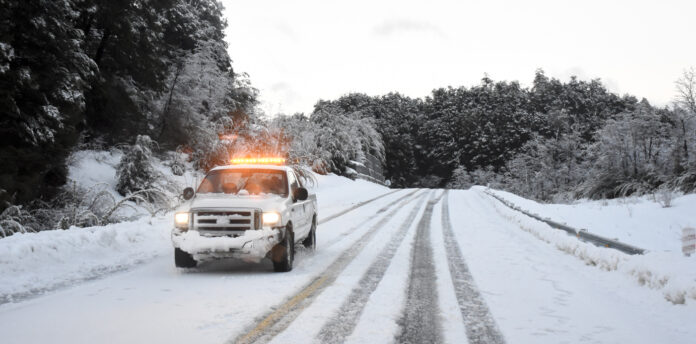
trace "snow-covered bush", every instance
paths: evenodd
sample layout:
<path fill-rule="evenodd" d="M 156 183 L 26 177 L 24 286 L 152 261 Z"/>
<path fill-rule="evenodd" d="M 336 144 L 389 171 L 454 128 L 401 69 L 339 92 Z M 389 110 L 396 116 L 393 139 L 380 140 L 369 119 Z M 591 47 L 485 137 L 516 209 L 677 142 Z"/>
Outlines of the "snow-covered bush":
<path fill-rule="evenodd" d="M 61 229 L 67 229 L 72 226 L 83 227 L 100 225 L 105 222 L 103 217 L 109 207 L 115 203 L 113 196 L 106 190 L 107 186 L 104 184 L 95 185 L 87 189 L 79 187 L 74 181 L 72 185 L 66 186 L 56 199 L 56 204 L 58 207 L 54 208 L 54 214 L 56 214 L 56 223 L 50 229 L 56 228 Z"/>
<path fill-rule="evenodd" d="M 149 136 L 143 135 L 138 135 L 134 144 L 127 148 L 117 168 L 117 177 L 118 179 L 117 190 L 121 195 L 125 196 L 134 192 L 153 188 L 154 185 L 159 175 L 152 164 L 152 150 L 157 145 Z"/>
<path fill-rule="evenodd" d="M 167 165 L 170 167 L 172 174 L 177 176 L 181 176 L 184 174 L 185 170 L 185 163 L 182 157 L 182 153 L 180 149 L 172 154 L 171 155 L 171 160 L 169 164 Z"/>
<path fill-rule="evenodd" d="M 58 208 L 52 203 L 48 203 L 40 200 L 36 200 L 28 205 L 10 205 L 0 213 L 0 238 L 17 233 L 37 232 L 43 230 L 56 228 L 56 219 L 60 217 Z"/>
<path fill-rule="evenodd" d="M 32 227 L 23 225 L 33 220 L 33 216 L 20 206 L 13 205 L 6 208 L 0 215 L 0 237 L 6 237 L 16 233 L 23 233 L 32 232 L 36 231 Z"/>
<path fill-rule="evenodd" d="M 453 188 L 466 189 L 474 185 L 488 186 L 495 188 L 501 188 L 504 184 L 504 179 L 502 175 L 495 173 L 491 167 L 484 169 L 477 169 L 470 172 L 463 166 L 459 166 L 454 172 L 452 177 L 446 186 L 449 188 Z M 421 181 L 421 185 L 428 187 L 437 187 L 437 185 L 432 185 L 426 184 L 427 178 Z"/>
<path fill-rule="evenodd" d="M 82 188 L 73 183 L 72 187 L 66 187 L 57 199 L 56 206 L 51 209 L 53 216 L 57 221 L 55 225 L 43 229 L 68 229 L 73 226 L 80 227 L 100 226 L 110 223 L 115 223 L 136 218 L 144 210 L 151 215 L 168 208 L 168 196 L 158 187 L 154 187 L 137 191 L 130 193 L 120 200 L 116 199 L 106 184 L 97 184 L 87 188 Z M 126 208 L 132 209 L 131 216 L 124 216 L 119 211 Z M 134 207 L 133 203 L 139 204 L 139 208 Z"/>
<path fill-rule="evenodd" d="M 466 189 L 470 188 L 473 184 L 472 179 L 465 167 L 466 166 L 460 165 L 453 172 L 452 176 L 448 182 L 446 186 L 449 189 Z"/>
<path fill-rule="evenodd" d="M 673 199 L 675 198 L 675 194 L 674 191 L 666 187 L 662 187 L 655 192 L 655 197 L 658 202 L 663 208 L 667 208 L 671 207 Z"/>

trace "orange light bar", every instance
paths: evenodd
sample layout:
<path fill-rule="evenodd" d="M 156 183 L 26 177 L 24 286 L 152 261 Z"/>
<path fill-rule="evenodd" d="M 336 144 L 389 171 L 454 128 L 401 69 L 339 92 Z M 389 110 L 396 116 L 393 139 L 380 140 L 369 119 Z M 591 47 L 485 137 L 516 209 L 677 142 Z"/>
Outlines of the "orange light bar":
<path fill-rule="evenodd" d="M 271 157 L 264 158 L 235 158 L 230 160 L 231 164 L 284 164 L 286 160 L 285 158 Z"/>

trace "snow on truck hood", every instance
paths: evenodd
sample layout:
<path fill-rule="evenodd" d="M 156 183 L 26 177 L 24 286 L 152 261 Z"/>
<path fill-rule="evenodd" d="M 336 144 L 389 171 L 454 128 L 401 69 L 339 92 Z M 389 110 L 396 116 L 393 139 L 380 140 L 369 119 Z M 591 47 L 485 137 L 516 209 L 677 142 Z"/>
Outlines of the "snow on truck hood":
<path fill-rule="evenodd" d="M 251 196 L 243 195 L 245 196 L 224 194 L 206 194 L 204 195 L 197 195 L 192 201 L 189 208 L 191 209 L 198 208 L 258 208 L 264 211 L 280 211 L 285 200 L 283 197 L 276 195 L 265 195 L 259 196 L 255 195 Z"/>

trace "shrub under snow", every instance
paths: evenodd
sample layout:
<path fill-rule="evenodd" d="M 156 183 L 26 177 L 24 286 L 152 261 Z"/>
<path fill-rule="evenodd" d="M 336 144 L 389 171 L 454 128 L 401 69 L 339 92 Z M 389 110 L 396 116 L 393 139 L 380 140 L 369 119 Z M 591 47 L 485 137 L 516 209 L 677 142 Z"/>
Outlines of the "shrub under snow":
<path fill-rule="evenodd" d="M 158 174 L 152 164 L 152 150 L 156 144 L 149 136 L 143 135 L 138 135 L 134 144 L 127 149 L 120 162 L 117 169 L 117 173 L 118 183 L 116 188 L 119 193 L 124 196 L 131 193 L 152 188 L 158 176 Z"/>

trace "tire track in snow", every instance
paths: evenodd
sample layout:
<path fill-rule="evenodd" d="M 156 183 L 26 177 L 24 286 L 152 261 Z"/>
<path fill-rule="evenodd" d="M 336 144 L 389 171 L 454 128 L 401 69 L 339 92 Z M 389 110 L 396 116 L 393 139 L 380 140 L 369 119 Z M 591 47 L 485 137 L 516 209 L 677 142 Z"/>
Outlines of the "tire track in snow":
<path fill-rule="evenodd" d="M 425 199 L 422 199 L 420 203 L 415 207 L 411 211 L 401 224 L 398 230 L 393 234 L 388 243 L 382 250 L 359 281 L 357 286 L 353 288 L 350 294 L 333 317 L 327 321 L 320 331 L 316 338 L 319 343 L 342 343 L 353 331 L 362 312 L 370 297 L 381 281 L 393 258 L 396 252 L 401 245 L 407 234 Z"/>
<path fill-rule="evenodd" d="M 284 303 L 274 308 L 272 312 L 264 316 L 256 326 L 247 333 L 230 341 L 232 343 L 267 343 L 277 334 L 285 330 L 302 311 L 313 302 L 322 291 L 332 284 L 353 259 L 360 253 L 377 232 L 381 228 L 399 211 L 407 204 L 426 195 L 418 194 L 404 199 L 373 225 L 351 246 L 338 256 L 336 260 L 298 292 L 292 296 Z M 382 213 L 387 210 L 383 208 L 377 213 Z"/>
<path fill-rule="evenodd" d="M 445 194 L 442 210 L 442 227 L 449 268 L 453 283 L 455 293 L 464 322 L 464 323 L 469 344 L 486 344 L 490 343 L 499 344 L 505 343 L 504 337 L 498 328 L 491 314 L 476 285 L 465 261 L 462 255 L 456 238 L 453 232 L 449 212 L 448 198 Z"/>
<path fill-rule="evenodd" d="M 339 212 L 328 216 L 317 221 L 317 225 L 324 223 L 346 214 L 351 211 L 361 207 L 374 201 L 402 190 L 401 189 L 388 192 L 368 200 L 360 202 L 350 207 Z"/>
<path fill-rule="evenodd" d="M 438 298 L 436 282 L 437 277 L 434 262 L 433 251 L 430 239 L 431 220 L 435 204 L 439 202 L 445 192 L 436 199 L 429 201 L 418 225 L 411 253 L 411 270 L 409 276 L 409 282 L 403 316 L 399 322 L 402 331 L 396 336 L 396 343 L 439 343 L 443 342 L 440 311 L 438 305 Z"/>
<path fill-rule="evenodd" d="M 367 219 L 353 226 L 351 229 L 332 239 L 323 245 L 323 247 L 329 247 L 343 240 L 347 236 L 355 232 L 353 231 L 363 226 L 367 223 L 374 219 L 378 215 L 387 211 L 396 204 L 400 202 L 404 199 L 411 196 L 420 191 L 417 189 L 407 194 L 402 196 L 387 204 L 378 210 L 377 210 L 375 214 Z"/>

